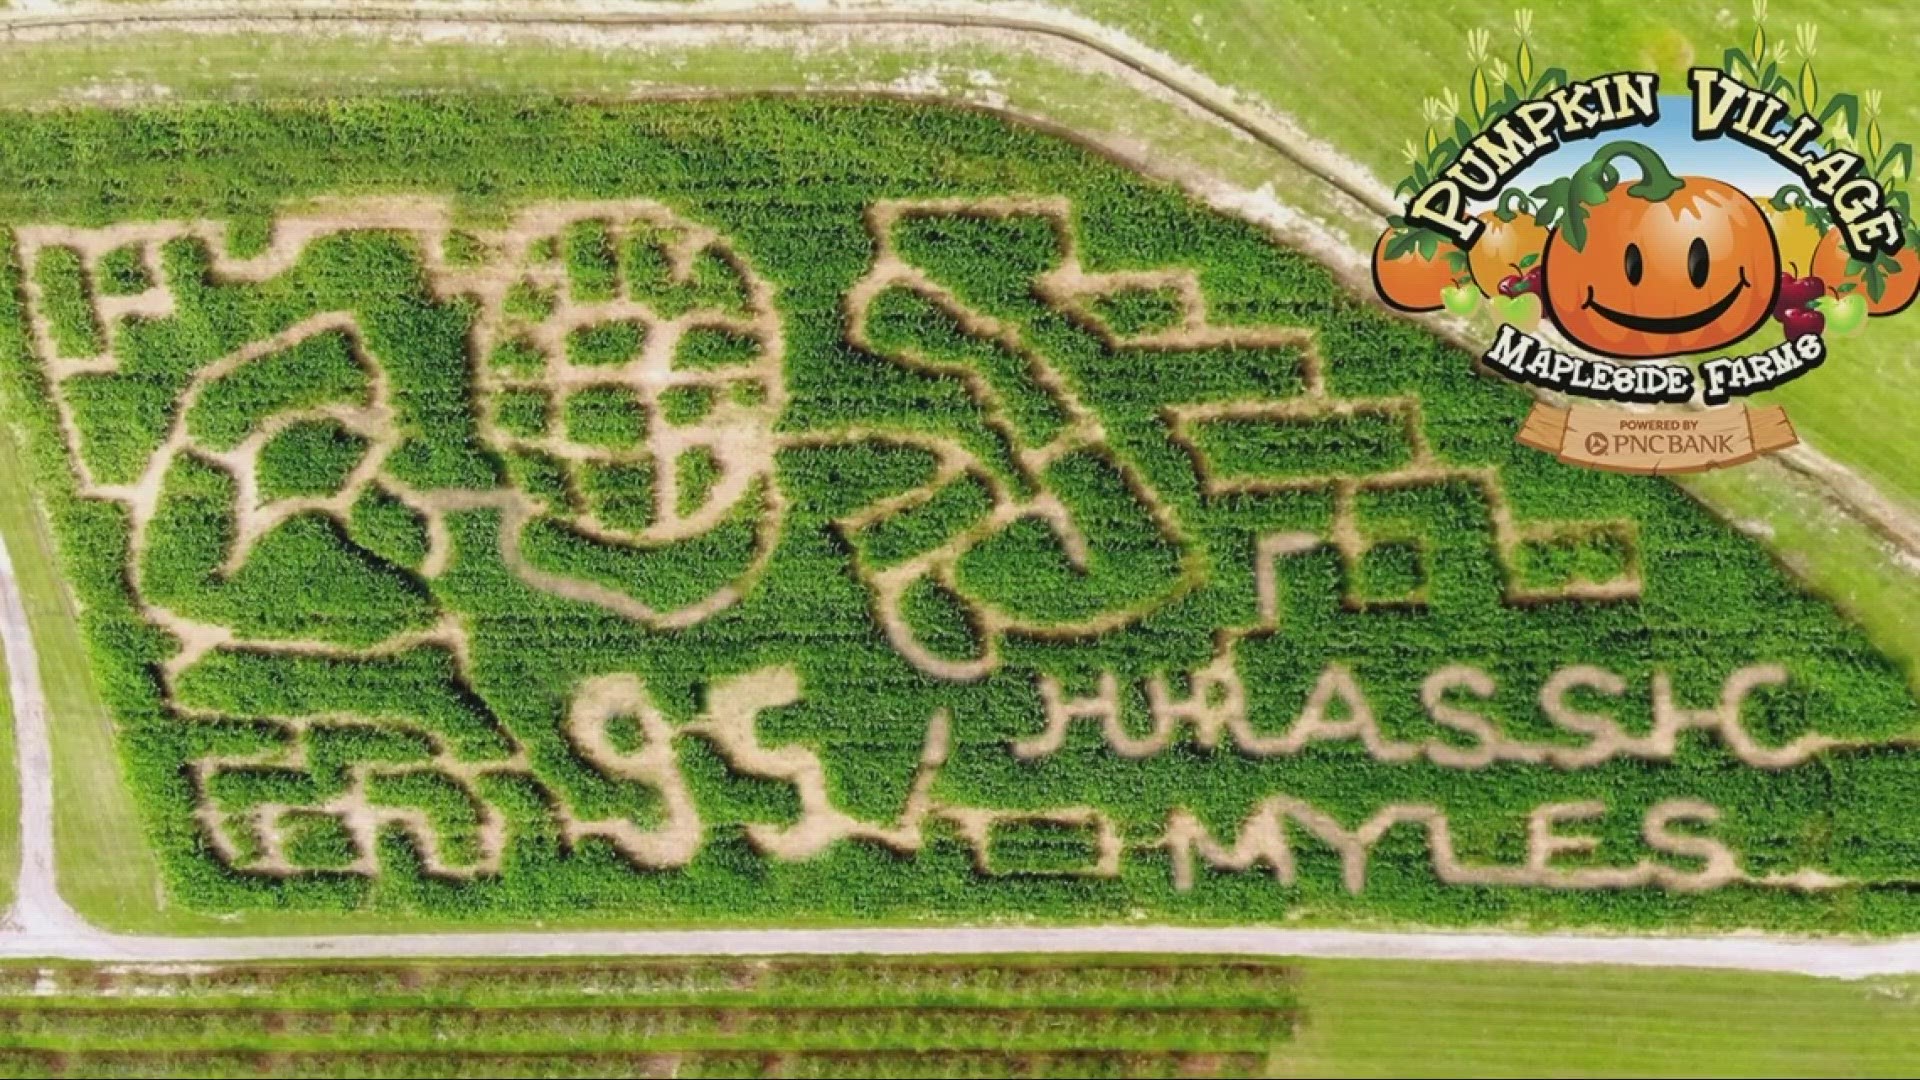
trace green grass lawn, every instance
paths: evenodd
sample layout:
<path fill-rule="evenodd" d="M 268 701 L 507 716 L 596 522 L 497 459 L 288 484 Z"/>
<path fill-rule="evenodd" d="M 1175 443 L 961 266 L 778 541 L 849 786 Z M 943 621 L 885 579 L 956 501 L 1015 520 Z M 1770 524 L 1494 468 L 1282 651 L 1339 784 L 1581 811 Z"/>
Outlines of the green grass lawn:
<path fill-rule="evenodd" d="M 1466 963 L 1425 963 L 1314 960 L 1298 962 L 1303 1021 L 1297 1040 L 1276 1051 L 1276 1075 L 1521 1077 L 1625 1075 L 1696 1076 L 1909 1076 L 1920 1057 L 1920 983 L 1910 979 L 1846 982 L 1791 976 L 1711 971 Z"/>

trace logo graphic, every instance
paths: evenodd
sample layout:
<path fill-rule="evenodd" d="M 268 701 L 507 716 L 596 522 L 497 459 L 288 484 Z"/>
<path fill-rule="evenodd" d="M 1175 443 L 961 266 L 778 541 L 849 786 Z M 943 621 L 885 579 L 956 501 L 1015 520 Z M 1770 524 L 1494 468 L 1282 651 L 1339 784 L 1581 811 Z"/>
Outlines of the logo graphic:
<path fill-rule="evenodd" d="M 1920 236 L 1911 211 L 1913 148 L 1883 140 L 1877 93 L 1824 95 L 1814 69 L 1818 28 L 1800 25 L 1793 44 L 1768 41 L 1765 0 L 1757 0 L 1749 45 L 1725 49 L 1720 67 L 1691 67 L 1679 92 L 1663 91 L 1659 73 L 1622 70 L 1575 82 L 1559 67 L 1535 70 L 1529 11 L 1517 12 L 1513 61 L 1492 54 L 1485 29 L 1468 34 L 1474 67 L 1465 104 L 1450 88 L 1426 101 L 1426 138 L 1405 148 L 1411 171 L 1395 190 L 1403 205 L 1375 247 L 1372 272 L 1381 299 L 1399 310 L 1472 316 L 1484 309 L 1500 325 L 1480 360 L 1489 371 L 1516 382 L 1593 402 L 1565 409 L 1537 403 L 1518 438 L 1574 464 L 1625 472 L 1673 473 L 1731 466 L 1797 441 L 1783 410 L 1739 405 L 1738 400 L 1804 376 L 1828 361 L 1830 340 L 1907 309 L 1920 289 Z"/>

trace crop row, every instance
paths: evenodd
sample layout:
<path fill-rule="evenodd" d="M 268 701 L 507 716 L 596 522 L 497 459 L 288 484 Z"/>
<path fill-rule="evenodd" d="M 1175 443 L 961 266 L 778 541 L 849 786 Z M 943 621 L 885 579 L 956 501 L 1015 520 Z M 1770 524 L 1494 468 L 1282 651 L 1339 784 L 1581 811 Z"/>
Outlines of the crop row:
<path fill-rule="evenodd" d="M 302 1052 L 0 1051 L 0 1077 L 252 1077 L 262 1075 L 323 1078 L 480 1077 L 703 1077 L 940 1078 L 1034 1076 L 1066 1078 L 1143 1078 L 1206 1075 L 1228 1077 L 1263 1075 L 1267 1055 L 1210 1053 L 933 1051 L 773 1052 L 754 1050 L 636 1055 L 631 1053 L 475 1053 L 435 1050 L 401 1053 L 341 1051 Z"/>
<path fill-rule="evenodd" d="M 889 959 L 623 960 L 567 964 L 454 962 L 432 966 L 378 964 L 192 967 L 90 966 L 0 966 L 0 1075 L 331 1075 L 1052 1076 L 1255 1075 L 1294 1034 L 1300 1017 L 1290 968 L 1260 960 L 1067 959 Z"/>
<path fill-rule="evenodd" d="M 442 1042 L 476 1051 L 526 1049 L 558 1050 L 586 1046 L 633 1051 L 778 1046 L 798 1050 L 848 1050 L 879 1046 L 932 1047 L 957 1050 L 1166 1049 L 1260 1050 L 1285 1037 L 1293 1020 L 1288 1010 L 1185 1007 L 1168 1009 L 1023 1007 L 1015 1008 L 768 1006 L 731 1007 L 650 1005 L 639 1008 L 600 1006 L 475 1009 L 463 1006 L 325 1011 L 286 1009 L 95 1008 L 38 1004 L 28 1009 L 0 1009 L 0 1046 L 183 1049 L 212 1045 L 241 1048 L 320 1049 L 343 1044 L 390 1051 Z"/>
<path fill-rule="evenodd" d="M 794 958 L 601 960 L 585 963 L 459 961 L 428 965 L 357 962 L 334 964 L 260 964 L 180 967 L 0 964 L 0 1005 L 32 1002 L 93 1004 L 130 998 L 136 1006 L 156 998 L 177 1005 L 237 1004 L 270 996 L 278 1007 L 361 1007 L 372 1005 L 712 1004 L 717 1005 L 779 1004 L 1000 1006 L 1055 1005 L 1142 1007 L 1216 1006 L 1281 1007 L 1293 1001 L 1294 970 L 1281 962 L 1233 958 L 1172 959 L 1103 956 L 1036 959 L 896 958 Z"/>

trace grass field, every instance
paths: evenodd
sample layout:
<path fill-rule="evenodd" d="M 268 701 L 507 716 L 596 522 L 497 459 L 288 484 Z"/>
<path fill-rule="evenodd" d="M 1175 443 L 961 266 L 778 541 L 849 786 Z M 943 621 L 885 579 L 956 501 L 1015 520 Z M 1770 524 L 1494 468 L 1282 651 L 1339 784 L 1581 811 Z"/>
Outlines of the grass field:
<path fill-rule="evenodd" d="M 643 961 L 243 966 L 182 970 L 16 965 L 0 970 L 0 1066 L 10 1075 L 273 1075 L 1084 1076 L 1586 1076 L 1658 1073 L 1675 1076 L 1900 1076 L 1915 1056 L 1916 986 L 1909 980 L 1836 981 L 1681 970 L 1561 969 L 1524 965 L 1102 957 L 1086 958 Z"/>
<path fill-rule="evenodd" d="M 1414 964 L 1386 962 L 1305 961 L 1295 964 L 1302 1020 L 1297 1038 L 1276 1052 L 1274 1075 L 1506 1077 L 1659 1075 L 1668 1076 L 1899 1076 L 1909 1073 L 1920 1046 L 1914 1039 L 1920 988 L 1910 980 L 1875 980 L 1853 983 L 1771 975 L 1490 964 Z"/>

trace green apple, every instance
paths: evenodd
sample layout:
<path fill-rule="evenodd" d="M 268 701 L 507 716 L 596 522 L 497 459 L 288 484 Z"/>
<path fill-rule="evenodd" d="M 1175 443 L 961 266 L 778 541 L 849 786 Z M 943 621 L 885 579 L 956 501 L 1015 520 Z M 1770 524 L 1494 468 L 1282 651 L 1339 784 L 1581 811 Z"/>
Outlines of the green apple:
<path fill-rule="evenodd" d="M 1825 318 L 1825 332 L 1836 336 L 1850 333 L 1863 324 L 1868 313 L 1866 299 L 1860 292 L 1855 291 L 1843 296 L 1825 296 L 1815 299 L 1811 306 Z"/>
<path fill-rule="evenodd" d="M 1477 308 L 1482 295 L 1476 285 L 1468 284 L 1457 284 L 1441 289 L 1441 295 L 1445 309 L 1455 315 L 1464 317 L 1472 314 Z"/>
<path fill-rule="evenodd" d="M 1497 317 L 1523 331 L 1531 332 L 1539 326 L 1542 312 L 1542 304 L 1538 294 L 1530 292 L 1508 297 L 1492 297 L 1490 303 Z"/>

